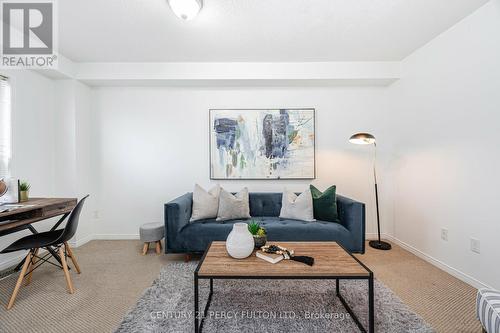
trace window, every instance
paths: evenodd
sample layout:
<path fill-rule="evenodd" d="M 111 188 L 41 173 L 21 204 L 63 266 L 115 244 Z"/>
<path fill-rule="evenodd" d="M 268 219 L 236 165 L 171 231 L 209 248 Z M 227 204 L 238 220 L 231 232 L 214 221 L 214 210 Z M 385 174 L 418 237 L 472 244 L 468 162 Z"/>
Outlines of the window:
<path fill-rule="evenodd" d="M 2 178 L 10 176 L 11 145 L 11 91 L 9 82 L 8 78 L 0 75 L 0 178 Z"/>

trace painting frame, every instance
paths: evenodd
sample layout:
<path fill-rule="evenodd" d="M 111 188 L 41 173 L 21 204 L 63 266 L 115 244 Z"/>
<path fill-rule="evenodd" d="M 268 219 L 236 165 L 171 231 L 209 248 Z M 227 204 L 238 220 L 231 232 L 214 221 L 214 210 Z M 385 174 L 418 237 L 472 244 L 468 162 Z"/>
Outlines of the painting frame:
<path fill-rule="evenodd" d="M 209 108 L 208 117 L 209 130 L 208 134 L 209 138 L 209 180 L 276 180 L 278 181 L 283 180 L 312 180 L 316 179 L 316 113 L 316 109 L 313 107 L 283 107 L 279 108 Z M 214 112 L 221 111 L 239 111 L 246 112 L 253 111 L 257 112 L 261 111 L 272 111 L 278 110 L 301 111 L 308 111 L 312 112 L 312 120 L 313 118 L 312 127 L 313 136 L 312 149 L 312 177 L 218 177 L 214 175 L 213 156 L 213 150 L 218 148 L 212 147 L 213 126 L 212 121 Z"/>

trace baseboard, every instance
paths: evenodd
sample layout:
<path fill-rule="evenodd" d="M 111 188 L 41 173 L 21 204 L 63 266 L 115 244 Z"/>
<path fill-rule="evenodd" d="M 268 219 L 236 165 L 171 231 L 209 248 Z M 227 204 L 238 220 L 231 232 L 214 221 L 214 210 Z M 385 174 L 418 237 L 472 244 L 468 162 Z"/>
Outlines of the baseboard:
<path fill-rule="evenodd" d="M 378 234 L 376 233 L 365 233 L 365 236 L 366 240 L 373 240 L 378 239 Z M 393 238 L 393 237 L 387 234 L 383 233 L 381 233 L 381 239 L 390 240 L 394 239 Z"/>
<path fill-rule="evenodd" d="M 139 238 L 139 234 L 95 234 L 94 236 L 93 234 L 93 239 L 98 240 L 138 240 Z"/>
<path fill-rule="evenodd" d="M 90 234 L 82 238 L 79 238 L 73 239 L 68 242 L 71 247 L 78 247 L 83 245 L 94 239 L 94 235 Z"/>
<path fill-rule="evenodd" d="M 22 254 L 19 254 L 7 260 L 0 262 L 0 272 L 4 271 L 20 263 L 23 258 L 27 255 L 28 251 L 23 251 Z"/>
<path fill-rule="evenodd" d="M 404 242 L 392 236 L 384 234 L 383 238 L 393 242 L 402 248 L 410 252 L 420 258 L 426 261 L 442 270 L 477 289 L 484 288 L 493 289 L 492 287 L 462 272 L 427 254 Z"/>

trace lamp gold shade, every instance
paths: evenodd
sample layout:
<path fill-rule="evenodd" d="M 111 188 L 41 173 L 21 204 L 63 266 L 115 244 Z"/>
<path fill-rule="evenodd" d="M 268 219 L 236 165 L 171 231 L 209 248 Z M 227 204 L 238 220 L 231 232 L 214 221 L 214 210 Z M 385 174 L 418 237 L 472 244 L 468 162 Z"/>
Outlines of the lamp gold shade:
<path fill-rule="evenodd" d="M 350 137 L 349 141 L 354 144 L 358 144 L 363 145 L 372 144 L 376 143 L 376 139 L 375 138 L 372 134 L 366 133 L 356 133 Z"/>

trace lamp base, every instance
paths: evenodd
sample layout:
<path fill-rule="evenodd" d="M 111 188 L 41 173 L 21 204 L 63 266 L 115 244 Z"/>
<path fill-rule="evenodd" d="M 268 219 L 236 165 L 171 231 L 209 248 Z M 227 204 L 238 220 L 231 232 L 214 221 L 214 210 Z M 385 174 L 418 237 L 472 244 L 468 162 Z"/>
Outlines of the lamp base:
<path fill-rule="evenodd" d="M 370 247 L 380 250 L 389 250 L 392 248 L 391 244 L 388 243 L 383 241 L 373 240 L 369 242 Z"/>

